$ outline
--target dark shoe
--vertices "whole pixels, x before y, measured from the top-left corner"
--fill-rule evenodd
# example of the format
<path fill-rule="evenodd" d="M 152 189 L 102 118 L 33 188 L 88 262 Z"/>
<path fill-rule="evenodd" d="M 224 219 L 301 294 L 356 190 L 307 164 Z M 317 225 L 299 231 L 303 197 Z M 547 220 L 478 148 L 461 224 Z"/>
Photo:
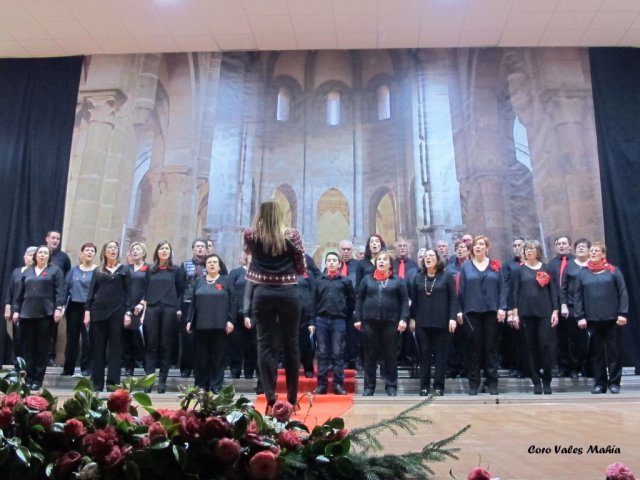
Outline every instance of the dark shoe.
<path fill-rule="evenodd" d="M 604 387 L 600 385 L 595 385 L 592 390 L 591 393 L 594 394 L 604 394 L 606 391 Z"/>
<path fill-rule="evenodd" d="M 571 370 L 569 374 L 570 378 L 573 380 L 577 380 L 578 378 L 578 372 L 575 370 Z"/>
<path fill-rule="evenodd" d="M 552 390 L 550 384 L 548 383 L 544 383 L 543 386 L 543 393 L 546 395 L 550 395 L 552 394 Z"/>
<path fill-rule="evenodd" d="M 517 369 L 510 369 L 508 373 L 508 377 L 512 378 L 516 378 L 518 373 Z"/>
<path fill-rule="evenodd" d="M 397 392 L 396 388 L 391 387 L 387 387 L 386 390 L 387 395 L 390 396 L 397 396 Z"/>
<path fill-rule="evenodd" d="M 365 396 L 373 396 L 374 394 L 374 390 L 367 388 L 363 391 L 362 395 Z"/>
<path fill-rule="evenodd" d="M 609 385 L 609 390 L 611 394 L 619 394 L 620 390 L 620 386 L 617 384 L 613 384 Z"/>
<path fill-rule="evenodd" d="M 420 389 L 419 395 L 422 396 L 428 396 L 430 392 L 429 393 L 429 389 L 422 389 L 421 391 Z"/>
<path fill-rule="evenodd" d="M 327 394 L 327 387 L 325 386 L 317 386 L 313 393 L 323 395 Z"/>
<path fill-rule="evenodd" d="M 132 377 L 134 374 L 134 369 L 132 368 L 127 368 L 125 371 L 126 376 Z"/>
<path fill-rule="evenodd" d="M 245 377 L 244 378 L 248 380 L 250 380 L 254 378 L 253 374 L 245 374 Z"/>
<path fill-rule="evenodd" d="M 347 393 L 343 386 L 339 384 L 334 384 L 333 389 L 334 394 L 339 395 L 346 395 Z"/>
<path fill-rule="evenodd" d="M 444 389 L 442 388 L 436 388 L 434 391 L 434 395 L 437 396 L 444 396 Z"/>
<path fill-rule="evenodd" d="M 30 390 L 34 391 L 41 390 L 42 386 L 42 384 L 38 382 L 31 383 Z"/>
<path fill-rule="evenodd" d="M 144 390 L 145 393 L 151 393 L 152 391 L 152 387 L 146 387 Z"/>
<path fill-rule="evenodd" d="M 86 377 L 90 377 L 91 375 L 91 371 L 89 370 L 82 370 L 81 372 L 82 376 Z"/>
<path fill-rule="evenodd" d="M 164 382 L 160 382 L 157 389 L 157 393 L 160 394 L 164 394 L 166 391 L 166 383 Z"/>
<path fill-rule="evenodd" d="M 539 382 L 535 383 L 534 384 L 534 394 L 537 395 L 541 395 L 543 391 L 542 386 Z"/>
<path fill-rule="evenodd" d="M 313 378 L 314 376 L 314 372 L 312 371 L 305 371 L 304 377 L 305 376 L 307 378 Z"/>
<path fill-rule="evenodd" d="M 241 375 L 240 372 L 231 372 L 231 378 L 235 379 L 239 379 Z M 190 375 L 190 371 L 187 375 L 188 376 Z M 183 376 L 184 378 L 184 374 L 180 374 Z"/>
<path fill-rule="evenodd" d="M 73 376 L 73 371 L 64 370 L 59 374 L 62 376 Z"/>
<path fill-rule="evenodd" d="M 256 395 L 260 395 L 264 394 L 264 390 L 262 386 L 261 385 L 257 385 L 255 389 L 255 391 Z"/>
<path fill-rule="evenodd" d="M 50 367 L 54 367 L 56 366 L 55 361 L 53 358 L 49 358 L 48 362 L 48 366 Z"/>
<path fill-rule="evenodd" d="M 477 396 L 478 394 L 478 389 L 477 387 L 475 388 L 470 388 L 468 394 L 468 395 L 473 396 Z"/>
<path fill-rule="evenodd" d="M 491 386 L 490 385 L 489 390 L 490 395 L 498 395 L 498 387 L 496 386 Z"/>

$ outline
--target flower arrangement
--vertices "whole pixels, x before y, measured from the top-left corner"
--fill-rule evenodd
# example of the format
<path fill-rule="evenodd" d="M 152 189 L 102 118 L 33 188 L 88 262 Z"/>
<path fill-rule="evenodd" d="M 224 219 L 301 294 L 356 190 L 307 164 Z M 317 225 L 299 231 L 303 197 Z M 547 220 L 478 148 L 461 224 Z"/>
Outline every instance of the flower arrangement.
<path fill-rule="evenodd" d="M 94 392 L 89 379 L 79 379 L 71 397 L 58 406 L 58 399 L 45 389 L 38 393 L 31 393 L 23 380 L 24 372 L 9 372 L 0 381 L 0 469 L 3 479 L 187 479 L 365 479 L 421 479 L 433 474 L 428 463 L 456 457 L 457 450 L 448 445 L 469 427 L 445 439 L 427 445 L 419 451 L 396 455 L 383 453 L 378 437 L 382 430 L 414 432 L 418 426 L 430 423 L 426 418 L 413 414 L 430 400 L 426 400 L 407 409 L 394 418 L 363 428 L 347 430 L 341 418 L 334 418 L 310 430 L 302 423 L 291 419 L 293 408 L 288 402 L 276 402 L 270 415 L 263 415 L 254 409 L 249 399 L 236 396 L 232 386 L 226 386 L 218 395 L 192 387 L 183 387 L 177 410 L 155 409 L 144 389 L 153 383 L 154 375 L 127 379 L 105 398 Z"/>

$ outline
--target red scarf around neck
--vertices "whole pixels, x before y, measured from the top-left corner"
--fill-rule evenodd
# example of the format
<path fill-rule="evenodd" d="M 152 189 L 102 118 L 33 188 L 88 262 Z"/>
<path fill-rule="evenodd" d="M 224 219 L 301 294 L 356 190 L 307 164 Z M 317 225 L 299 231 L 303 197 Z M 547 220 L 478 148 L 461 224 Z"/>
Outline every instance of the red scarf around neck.
<path fill-rule="evenodd" d="M 596 273 L 601 272 L 605 270 L 614 271 L 615 267 L 607 262 L 606 258 L 604 258 L 597 262 L 590 260 L 587 263 L 587 267 L 591 272 Z"/>
<path fill-rule="evenodd" d="M 386 273 L 376 269 L 373 274 L 373 278 L 378 281 L 382 281 L 386 280 L 391 276 L 391 272 L 386 272 Z"/>

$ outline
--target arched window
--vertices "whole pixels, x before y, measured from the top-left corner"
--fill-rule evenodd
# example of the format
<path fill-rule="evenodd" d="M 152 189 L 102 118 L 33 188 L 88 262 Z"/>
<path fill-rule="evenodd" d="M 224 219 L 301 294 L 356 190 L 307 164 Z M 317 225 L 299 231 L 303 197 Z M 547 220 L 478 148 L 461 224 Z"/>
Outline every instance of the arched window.
<path fill-rule="evenodd" d="M 340 93 L 336 91 L 333 91 L 328 94 L 327 99 L 327 124 L 330 126 L 336 126 L 340 124 L 340 109 L 341 107 L 340 100 L 341 102 Z"/>
<path fill-rule="evenodd" d="M 389 89 L 385 84 L 377 88 L 377 104 L 378 120 L 384 120 L 389 119 L 391 115 L 390 106 L 390 93 Z"/>
<path fill-rule="evenodd" d="M 532 170 L 528 139 L 527 130 L 525 126 L 520 122 L 518 117 L 516 116 L 514 120 L 513 132 L 513 136 L 515 148 L 516 158 L 519 162 L 526 166 L 530 171 Z"/>
<path fill-rule="evenodd" d="M 276 120 L 282 122 L 286 122 L 289 120 L 290 110 L 291 95 L 290 90 L 286 87 L 281 87 L 278 92 L 277 101 Z"/>

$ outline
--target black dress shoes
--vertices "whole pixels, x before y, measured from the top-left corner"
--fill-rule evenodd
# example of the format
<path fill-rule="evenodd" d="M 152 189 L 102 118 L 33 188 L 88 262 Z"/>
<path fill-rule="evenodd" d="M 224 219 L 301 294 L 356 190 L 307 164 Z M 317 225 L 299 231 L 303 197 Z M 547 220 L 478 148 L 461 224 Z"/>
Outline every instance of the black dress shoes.
<path fill-rule="evenodd" d="M 323 395 L 327 394 L 327 387 L 323 385 L 318 385 L 314 391 L 315 394 Z"/>
<path fill-rule="evenodd" d="M 545 383 L 543 385 L 543 392 L 545 395 L 549 395 L 552 394 L 552 390 L 550 385 L 551 384 Z"/>
<path fill-rule="evenodd" d="M 429 393 L 429 389 L 421 389 L 419 395 L 422 396 L 428 396 L 430 392 Z"/>
<path fill-rule="evenodd" d="M 489 390 L 490 395 L 498 395 L 498 387 L 496 386 L 491 386 L 490 385 Z"/>
<path fill-rule="evenodd" d="M 603 394 L 606 392 L 605 387 L 604 387 L 601 385 L 595 385 L 592 390 L 591 393 L 594 394 Z"/>
<path fill-rule="evenodd" d="M 444 389 L 442 388 L 436 388 L 434 391 L 434 395 L 437 396 L 444 396 Z"/>
<path fill-rule="evenodd" d="M 534 383 L 534 394 L 537 395 L 541 395 L 543 392 L 542 386 L 540 382 L 539 381 L 536 383 Z"/>
<path fill-rule="evenodd" d="M 339 395 L 346 395 L 347 393 L 341 384 L 334 384 L 333 389 L 334 394 Z"/>
<path fill-rule="evenodd" d="M 362 396 L 372 396 L 374 395 L 374 391 L 372 389 L 368 388 L 366 388 L 363 392 Z"/>
<path fill-rule="evenodd" d="M 387 395 L 390 396 L 397 396 L 397 392 L 396 388 L 391 387 L 387 387 L 386 390 Z"/>
<path fill-rule="evenodd" d="M 609 390 L 611 394 L 619 394 L 620 390 L 620 386 L 616 384 L 613 384 L 609 385 Z"/>

